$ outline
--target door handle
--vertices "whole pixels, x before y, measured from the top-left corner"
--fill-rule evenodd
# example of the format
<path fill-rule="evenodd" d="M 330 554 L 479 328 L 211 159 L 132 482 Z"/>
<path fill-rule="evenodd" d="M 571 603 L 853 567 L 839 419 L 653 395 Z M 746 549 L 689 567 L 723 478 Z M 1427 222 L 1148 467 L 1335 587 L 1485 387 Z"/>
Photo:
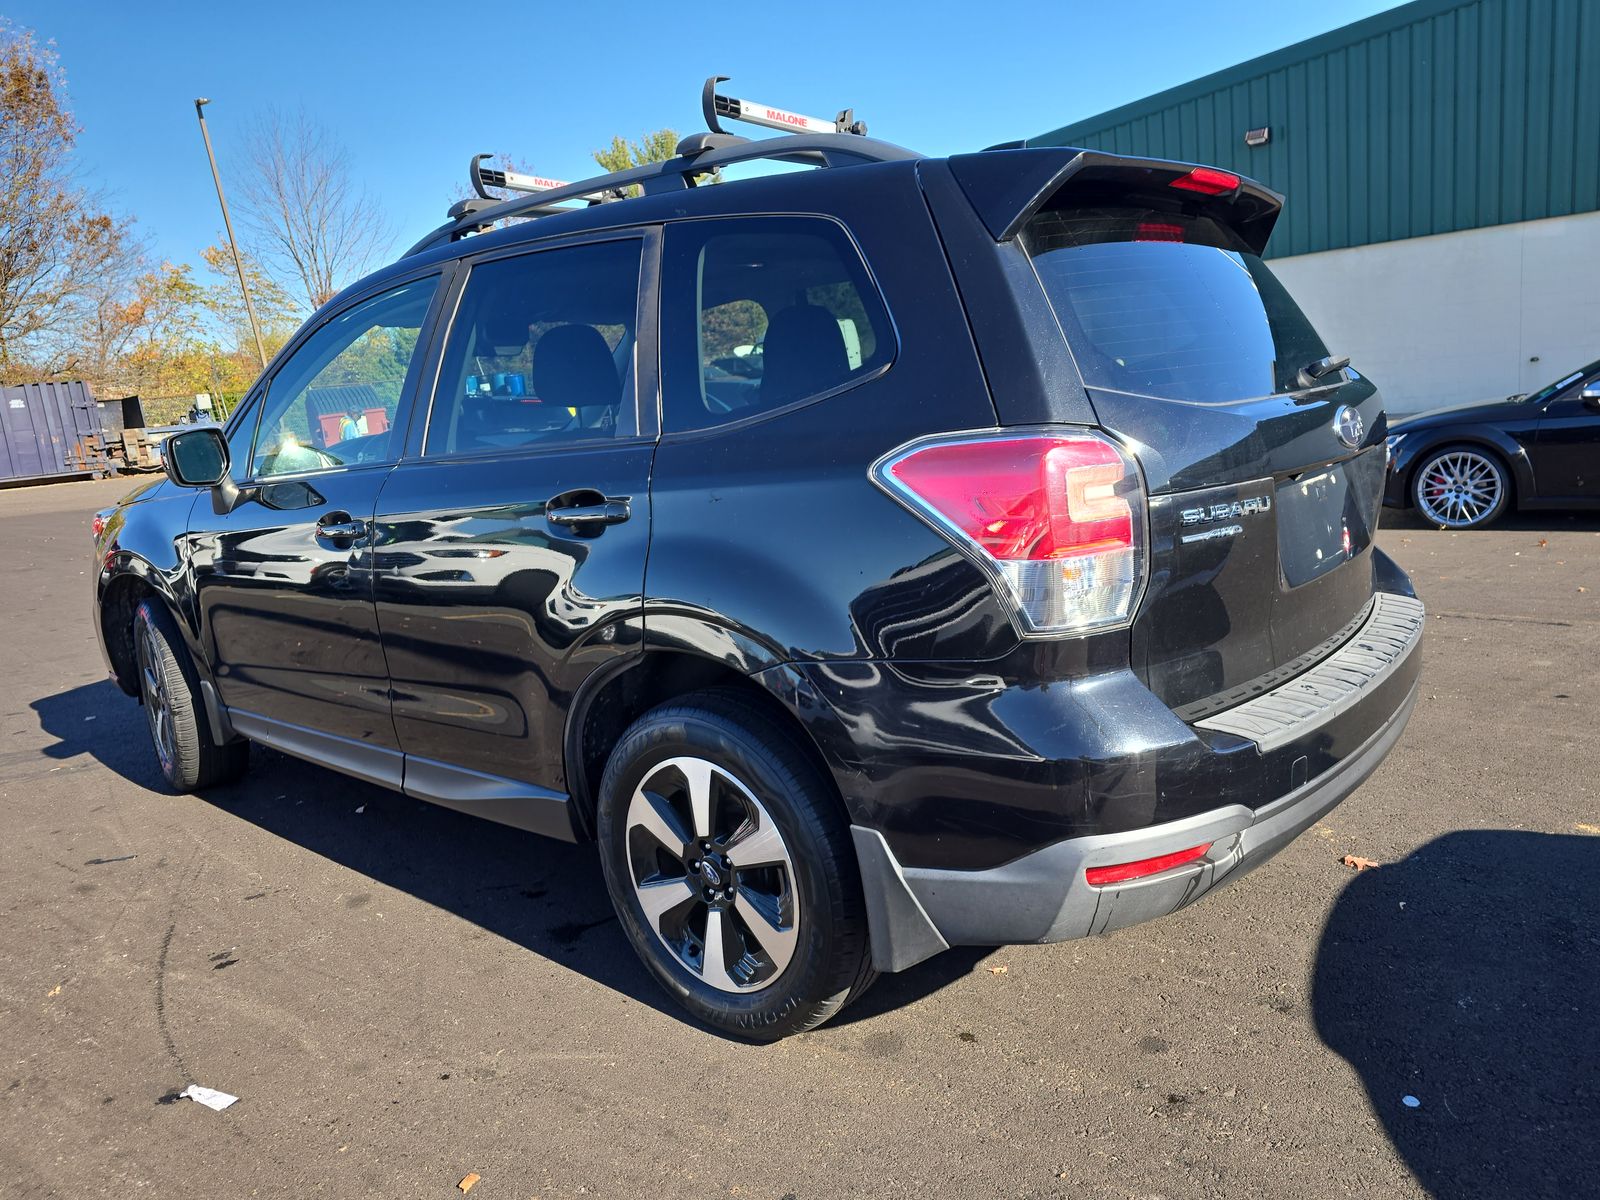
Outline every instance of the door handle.
<path fill-rule="evenodd" d="M 569 527 L 616 524 L 628 520 L 631 515 L 631 508 L 628 502 L 619 500 L 606 500 L 600 503 L 571 505 L 557 507 L 547 506 L 546 519 L 553 524 Z"/>
<path fill-rule="evenodd" d="M 352 519 L 348 513 L 335 512 L 327 514 L 317 522 L 316 530 L 317 536 L 336 543 L 348 544 L 366 536 L 369 528 L 368 521 Z"/>

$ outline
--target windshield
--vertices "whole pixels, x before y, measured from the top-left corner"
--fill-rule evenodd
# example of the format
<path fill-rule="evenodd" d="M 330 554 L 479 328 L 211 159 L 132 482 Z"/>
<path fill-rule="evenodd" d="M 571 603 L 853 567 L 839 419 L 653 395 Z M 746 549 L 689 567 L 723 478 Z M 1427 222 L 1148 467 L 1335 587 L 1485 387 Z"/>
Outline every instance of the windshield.
<path fill-rule="evenodd" d="M 1126 206 L 1046 210 L 1031 219 L 1022 238 L 1087 383 L 1095 387 L 1199 403 L 1228 402 L 1299 390 L 1299 369 L 1329 354 L 1321 338 L 1264 262 L 1217 222 L 1202 216 Z"/>
<path fill-rule="evenodd" d="M 1581 379 L 1600 371 L 1600 361 L 1597 361 L 1571 373 L 1535 392 L 1521 397 L 1515 398 L 1515 402 L 1537 404 L 1549 399 Z"/>

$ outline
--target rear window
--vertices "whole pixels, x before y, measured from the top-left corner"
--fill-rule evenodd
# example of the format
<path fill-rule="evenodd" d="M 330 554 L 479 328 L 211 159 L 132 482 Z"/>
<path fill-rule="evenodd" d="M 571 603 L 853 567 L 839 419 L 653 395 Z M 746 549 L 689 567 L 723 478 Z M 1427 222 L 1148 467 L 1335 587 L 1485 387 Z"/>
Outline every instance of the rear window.
<path fill-rule="evenodd" d="M 1089 386 L 1197 403 L 1234 401 L 1296 390 L 1299 368 L 1327 355 L 1325 344 L 1264 262 L 1215 221 L 1202 216 L 1133 207 L 1077 208 L 1042 211 L 1026 227 L 1022 239 Z"/>

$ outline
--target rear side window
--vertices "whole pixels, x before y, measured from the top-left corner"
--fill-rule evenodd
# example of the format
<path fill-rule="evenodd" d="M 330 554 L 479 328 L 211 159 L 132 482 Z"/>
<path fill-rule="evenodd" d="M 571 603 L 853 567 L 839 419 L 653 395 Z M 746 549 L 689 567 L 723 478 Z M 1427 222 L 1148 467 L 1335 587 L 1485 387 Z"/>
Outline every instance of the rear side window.
<path fill-rule="evenodd" d="M 1264 262 L 1219 224 L 1203 216 L 1132 207 L 1045 210 L 1030 221 L 1022 238 L 1087 382 L 1092 387 L 1200 403 L 1242 400 L 1296 390 L 1299 369 L 1329 353 L 1318 334 Z"/>
<path fill-rule="evenodd" d="M 891 360 L 893 341 L 886 314 L 855 247 L 839 226 L 821 218 L 739 218 L 672 225 L 667 232 L 663 333 L 665 425 L 668 432 L 702 429 L 780 409 L 870 376 Z"/>
<path fill-rule="evenodd" d="M 474 265 L 452 324 L 428 426 L 424 455 L 497 452 L 542 444 L 633 436 L 638 430 L 632 366 L 637 319 L 641 242 L 637 238 L 556 248 Z"/>

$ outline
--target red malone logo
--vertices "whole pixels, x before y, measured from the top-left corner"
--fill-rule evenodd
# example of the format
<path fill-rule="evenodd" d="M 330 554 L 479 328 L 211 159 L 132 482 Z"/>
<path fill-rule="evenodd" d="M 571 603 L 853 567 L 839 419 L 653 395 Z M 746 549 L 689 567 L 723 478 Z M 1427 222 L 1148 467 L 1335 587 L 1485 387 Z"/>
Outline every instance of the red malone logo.
<path fill-rule="evenodd" d="M 765 113 L 768 119 L 777 121 L 796 126 L 804 127 L 807 122 L 804 116 L 779 110 L 768 108 Z"/>

